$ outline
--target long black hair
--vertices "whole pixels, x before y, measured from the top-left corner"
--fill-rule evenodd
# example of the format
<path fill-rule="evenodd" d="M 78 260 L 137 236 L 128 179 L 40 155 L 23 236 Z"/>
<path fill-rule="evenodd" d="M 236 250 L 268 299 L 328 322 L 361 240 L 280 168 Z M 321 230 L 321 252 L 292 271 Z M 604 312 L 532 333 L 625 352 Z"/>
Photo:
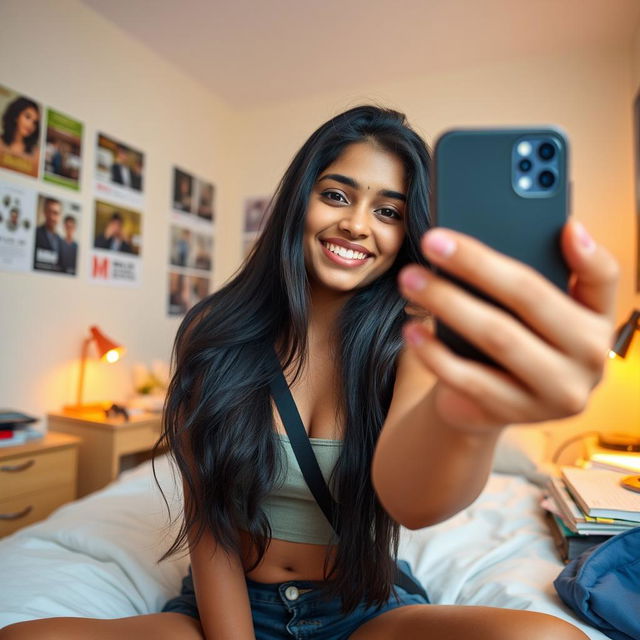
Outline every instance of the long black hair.
<path fill-rule="evenodd" d="M 23 96 L 19 96 L 8 105 L 2 117 L 3 130 L 1 138 L 7 146 L 13 143 L 17 127 L 17 122 L 18 118 L 22 112 L 29 108 L 34 109 L 38 115 L 38 120 L 35 128 L 33 132 L 23 140 L 26 153 L 31 153 L 34 146 L 38 143 L 40 131 L 40 113 L 39 106 L 32 100 Z"/>
<path fill-rule="evenodd" d="M 332 567 L 325 563 L 326 590 L 342 597 L 344 611 L 352 611 L 361 601 L 376 605 L 388 599 L 392 589 L 399 528 L 381 507 L 372 487 L 370 472 L 373 451 L 391 401 L 398 354 L 402 347 L 401 325 L 409 318 L 397 286 L 397 271 L 408 262 L 427 263 L 419 248 L 420 238 L 429 226 L 428 201 L 430 158 L 425 142 L 409 127 L 403 113 L 374 106 L 359 106 L 336 116 L 315 131 L 295 156 L 276 190 L 266 228 L 230 282 L 189 309 L 178 330 L 172 352 L 173 372 L 164 408 L 162 444 L 168 445 L 191 498 L 185 502 L 180 531 L 163 559 L 187 547 L 188 541 L 210 531 L 219 546 L 230 552 L 240 552 L 238 528 L 247 531 L 258 553 L 253 569 L 260 563 L 271 538 L 270 526 L 260 504 L 277 480 L 281 472 L 268 383 L 276 371 L 271 351 L 276 343 L 284 345 L 278 355 L 284 369 L 297 361 L 294 380 L 300 375 L 307 357 L 309 286 L 303 255 L 303 230 L 309 198 L 318 176 L 352 143 L 368 141 L 398 156 L 405 166 L 407 189 L 404 241 L 391 268 L 375 280 L 355 290 L 340 311 L 336 327 L 339 349 L 337 367 L 344 396 L 340 400 L 345 421 L 344 446 L 334 471 L 341 533 Z"/>

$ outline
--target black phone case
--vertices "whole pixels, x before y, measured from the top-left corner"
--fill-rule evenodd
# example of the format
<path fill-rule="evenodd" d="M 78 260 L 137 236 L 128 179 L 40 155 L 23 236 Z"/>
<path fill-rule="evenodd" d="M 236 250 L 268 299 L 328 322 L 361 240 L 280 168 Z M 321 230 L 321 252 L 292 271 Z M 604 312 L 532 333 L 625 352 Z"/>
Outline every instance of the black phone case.
<path fill-rule="evenodd" d="M 523 128 L 516 129 L 456 130 L 447 132 L 440 137 L 435 148 L 434 176 L 431 200 L 436 225 L 453 229 L 475 237 L 496 250 L 532 266 L 562 290 L 567 291 L 569 272 L 560 249 L 560 232 L 566 221 L 569 207 L 568 170 L 568 144 L 563 132 L 554 128 Z M 557 187 L 552 195 L 545 197 L 523 197 L 516 192 L 512 184 L 512 151 L 514 144 L 525 136 L 552 136 L 557 143 L 559 156 Z M 436 336 L 458 355 L 502 368 L 499 364 L 460 336 L 436 318 Z M 434 269 L 438 273 L 482 299 L 505 308 L 483 292 L 441 270 Z"/>

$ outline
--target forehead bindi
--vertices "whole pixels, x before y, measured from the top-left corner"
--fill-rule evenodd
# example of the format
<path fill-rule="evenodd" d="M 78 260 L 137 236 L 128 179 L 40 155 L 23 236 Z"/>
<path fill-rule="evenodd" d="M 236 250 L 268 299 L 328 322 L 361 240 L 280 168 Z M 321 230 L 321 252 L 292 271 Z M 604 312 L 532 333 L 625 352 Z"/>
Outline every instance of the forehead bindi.
<path fill-rule="evenodd" d="M 346 147 L 340 156 L 322 172 L 323 177 L 329 174 L 338 174 L 351 178 L 356 185 L 358 189 L 369 191 L 373 190 L 377 192 L 383 190 L 398 192 L 404 194 L 406 189 L 405 169 L 402 161 L 397 155 L 369 143 L 355 143 Z"/>

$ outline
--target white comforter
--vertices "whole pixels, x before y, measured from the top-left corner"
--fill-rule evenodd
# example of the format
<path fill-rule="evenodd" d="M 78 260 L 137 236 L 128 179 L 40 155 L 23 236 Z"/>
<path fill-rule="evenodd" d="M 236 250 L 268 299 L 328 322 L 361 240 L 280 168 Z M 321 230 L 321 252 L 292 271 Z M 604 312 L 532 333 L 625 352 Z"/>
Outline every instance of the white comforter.
<path fill-rule="evenodd" d="M 24 529 L 0 541 L 0 627 L 19 621 L 52 616 L 122 617 L 159 611 L 167 599 L 176 594 L 188 564 L 187 557 L 157 564 L 157 560 L 172 539 L 175 529 L 167 527 L 167 512 L 153 479 L 150 463 L 145 463 L 102 491 L 62 507 L 43 522 Z M 416 532 L 403 530 L 400 556 L 408 560 L 417 576 L 423 581 L 433 603 L 487 605 L 545 612 L 567 619 L 584 630 L 594 640 L 607 640 L 605 635 L 578 620 L 560 601 L 551 583 L 562 568 L 538 505 L 541 491 L 520 476 L 493 474 L 481 496 L 474 504 L 445 523 Z M 178 513 L 180 502 L 179 490 L 166 459 L 162 458 L 156 465 L 159 479 L 171 499 L 172 512 Z"/>

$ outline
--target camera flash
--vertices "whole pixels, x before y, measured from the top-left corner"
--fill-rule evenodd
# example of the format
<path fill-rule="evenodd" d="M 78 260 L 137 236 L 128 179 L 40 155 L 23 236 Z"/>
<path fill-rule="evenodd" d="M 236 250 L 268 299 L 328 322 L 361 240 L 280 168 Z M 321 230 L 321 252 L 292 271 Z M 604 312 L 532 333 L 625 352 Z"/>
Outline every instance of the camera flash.
<path fill-rule="evenodd" d="M 532 181 L 530 177 L 526 176 L 523 176 L 518 179 L 518 184 L 521 189 L 526 190 L 530 189 L 532 185 Z"/>
<path fill-rule="evenodd" d="M 525 141 L 521 141 L 517 146 L 517 151 L 519 155 L 525 157 L 530 155 L 532 151 L 532 146 L 529 142 Z"/>

